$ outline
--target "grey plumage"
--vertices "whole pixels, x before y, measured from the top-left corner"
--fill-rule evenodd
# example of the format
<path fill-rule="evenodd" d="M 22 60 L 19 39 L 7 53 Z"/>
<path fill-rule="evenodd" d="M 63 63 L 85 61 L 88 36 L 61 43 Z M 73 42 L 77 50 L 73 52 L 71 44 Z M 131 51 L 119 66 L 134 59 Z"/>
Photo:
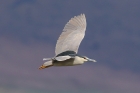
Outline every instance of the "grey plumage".
<path fill-rule="evenodd" d="M 78 51 L 79 46 L 81 42 L 84 37 L 86 28 L 86 19 L 84 14 L 80 14 L 82 15 L 76 16 L 73 18 L 71 18 L 71 19 L 65 26 L 62 33 L 57 41 L 55 52 L 56 54 L 57 55 L 65 51 L 73 51 L 77 53 Z"/>

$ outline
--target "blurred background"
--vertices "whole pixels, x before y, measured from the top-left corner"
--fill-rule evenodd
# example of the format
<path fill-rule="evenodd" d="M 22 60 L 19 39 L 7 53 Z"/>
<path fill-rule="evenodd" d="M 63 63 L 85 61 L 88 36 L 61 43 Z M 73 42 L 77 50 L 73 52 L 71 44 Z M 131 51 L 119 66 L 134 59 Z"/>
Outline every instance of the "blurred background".
<path fill-rule="evenodd" d="M 140 93 L 140 0 L 68 0 L 4 0 L 0 0 L 0 93 Z M 79 54 L 85 55 L 98 61 L 96 63 L 88 62 L 83 65 L 70 67 L 54 67 L 42 70 L 38 70 L 38 67 L 44 63 L 42 59 L 46 57 L 54 57 L 55 46 L 56 42 L 64 27 L 67 22 L 73 17 L 82 14 L 80 13 L 85 13 L 87 20 L 87 28 L 85 37 L 80 46 L 79 50 Z"/>

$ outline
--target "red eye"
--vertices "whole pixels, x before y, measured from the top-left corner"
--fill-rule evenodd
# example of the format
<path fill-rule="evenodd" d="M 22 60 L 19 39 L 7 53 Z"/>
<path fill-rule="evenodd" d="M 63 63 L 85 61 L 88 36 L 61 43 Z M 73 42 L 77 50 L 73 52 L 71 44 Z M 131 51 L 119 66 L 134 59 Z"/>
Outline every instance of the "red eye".
<path fill-rule="evenodd" d="M 83 56 L 84 60 L 85 59 L 87 58 Z"/>

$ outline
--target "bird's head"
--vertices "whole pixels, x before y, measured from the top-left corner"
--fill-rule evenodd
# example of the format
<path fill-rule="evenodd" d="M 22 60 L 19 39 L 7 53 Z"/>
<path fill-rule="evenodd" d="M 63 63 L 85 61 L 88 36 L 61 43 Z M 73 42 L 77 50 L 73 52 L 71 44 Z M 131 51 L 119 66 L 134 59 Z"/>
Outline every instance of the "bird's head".
<path fill-rule="evenodd" d="M 97 62 L 96 60 L 88 58 L 89 57 L 83 56 L 82 57 L 84 61 L 86 61 Z"/>

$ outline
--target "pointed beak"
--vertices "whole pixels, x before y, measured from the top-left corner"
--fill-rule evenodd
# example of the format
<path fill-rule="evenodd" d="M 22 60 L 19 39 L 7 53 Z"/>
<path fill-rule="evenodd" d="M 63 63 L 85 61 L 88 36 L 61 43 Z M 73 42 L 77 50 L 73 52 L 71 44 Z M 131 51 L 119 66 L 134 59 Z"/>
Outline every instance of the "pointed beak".
<path fill-rule="evenodd" d="M 97 62 L 96 60 L 92 59 L 88 59 L 88 61 Z"/>

